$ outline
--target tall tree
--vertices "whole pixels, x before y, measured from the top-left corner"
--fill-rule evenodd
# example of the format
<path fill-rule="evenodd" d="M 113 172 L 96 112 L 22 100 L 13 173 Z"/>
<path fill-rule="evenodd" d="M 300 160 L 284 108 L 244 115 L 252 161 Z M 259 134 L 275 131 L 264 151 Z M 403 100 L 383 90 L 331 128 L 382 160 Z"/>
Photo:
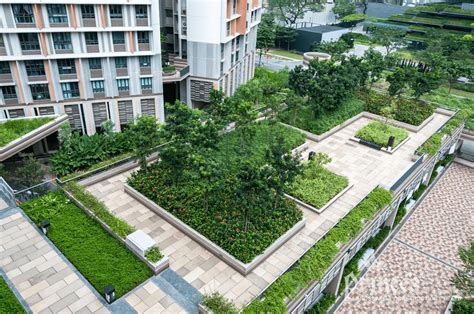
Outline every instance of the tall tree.
<path fill-rule="evenodd" d="M 335 0 L 335 5 L 332 10 L 338 19 L 342 19 L 342 18 L 356 13 L 356 5 L 350 0 Z"/>
<path fill-rule="evenodd" d="M 419 71 L 414 71 L 412 75 L 410 80 L 408 80 L 408 83 L 413 92 L 414 98 L 419 99 L 423 95 L 439 87 L 441 83 L 441 76 L 439 72 L 434 70 L 432 71 L 421 71 L 417 70 Z"/>
<path fill-rule="evenodd" d="M 280 26 L 282 25 L 277 25 L 276 28 L 276 38 L 278 38 L 279 46 L 281 49 L 281 42 L 286 43 L 286 47 L 285 48 L 290 51 L 290 47 L 291 43 L 295 41 L 297 35 L 296 30 L 290 27 Z"/>
<path fill-rule="evenodd" d="M 262 55 L 268 53 L 269 50 L 275 46 L 276 34 L 276 26 L 274 20 L 274 16 L 272 13 L 263 14 L 261 21 L 258 28 L 257 35 L 257 41 L 256 46 L 259 51 L 259 62 L 261 65 L 262 59 Z"/>
<path fill-rule="evenodd" d="M 390 54 L 392 52 L 396 49 L 400 47 L 405 43 L 405 39 L 406 31 L 404 30 L 389 26 L 371 25 L 369 28 L 369 30 L 372 35 L 372 41 L 385 47 L 386 51 L 386 54 Z"/>
<path fill-rule="evenodd" d="M 140 166 L 140 168 L 146 171 L 147 169 L 147 158 L 151 155 L 162 140 L 162 134 L 159 126 L 155 117 L 144 115 L 139 117 L 136 121 L 131 127 L 130 131 L 131 131 L 134 155 Z"/>
<path fill-rule="evenodd" d="M 277 16 L 281 20 L 287 25 L 291 26 L 291 25 L 295 24 L 297 20 L 303 18 L 306 12 L 316 12 L 321 11 L 324 7 L 321 0 L 269 0 L 269 7 Z"/>
<path fill-rule="evenodd" d="M 383 71 L 387 69 L 387 65 L 386 61 L 381 53 L 371 48 L 365 51 L 364 56 L 364 60 L 368 66 L 369 72 L 369 81 L 370 87 L 381 78 Z"/>
<path fill-rule="evenodd" d="M 400 96 L 409 83 L 412 79 L 415 69 L 409 67 L 405 68 L 397 67 L 392 73 L 387 76 L 387 80 L 390 84 L 388 90 L 390 96 Z"/>
<path fill-rule="evenodd" d="M 44 180 L 45 172 L 42 166 L 36 158 L 31 154 L 27 154 L 22 156 L 22 160 L 19 167 L 16 170 L 13 175 L 13 182 L 15 186 L 19 189 L 26 189 L 41 183 Z"/>

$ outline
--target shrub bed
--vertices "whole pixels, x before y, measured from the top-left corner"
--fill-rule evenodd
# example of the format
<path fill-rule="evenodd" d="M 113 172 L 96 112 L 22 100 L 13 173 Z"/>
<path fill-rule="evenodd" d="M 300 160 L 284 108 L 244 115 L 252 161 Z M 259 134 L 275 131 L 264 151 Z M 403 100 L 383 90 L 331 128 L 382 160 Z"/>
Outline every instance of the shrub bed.
<path fill-rule="evenodd" d="M 21 313 L 27 313 L 23 307 L 9 287 L 1 275 L 0 278 L 0 313 L 4 314 Z"/>
<path fill-rule="evenodd" d="M 390 136 L 394 136 L 395 138 L 394 144 L 393 148 L 397 146 L 404 140 L 408 137 L 408 133 L 406 130 L 388 125 L 382 123 L 378 121 L 374 121 L 369 123 L 361 129 L 357 131 L 355 137 L 360 139 L 380 145 L 386 148 Z"/>
<path fill-rule="evenodd" d="M 99 223 L 88 216 L 68 199 L 62 191 L 56 191 L 21 205 L 27 215 L 37 224 L 45 219 L 49 220 L 51 226 L 48 232 L 48 237 L 66 257 L 84 276 L 101 295 L 106 284 L 112 284 L 116 290 L 116 297 L 120 297 L 140 284 L 153 275 L 147 266 L 122 244 L 115 239 L 101 227 Z"/>
<path fill-rule="evenodd" d="M 342 106 L 339 107 L 333 111 L 324 112 L 314 117 L 313 110 L 310 106 L 302 106 L 295 111 L 285 110 L 280 114 L 279 119 L 283 122 L 312 133 L 318 135 L 322 134 L 341 124 L 351 118 L 364 111 L 364 104 L 361 100 L 355 99 L 351 99 Z"/>
<path fill-rule="evenodd" d="M 47 116 L 42 118 L 23 119 L 9 120 L 0 124 L 0 147 L 5 146 L 5 145 L 38 128 L 55 119 Z"/>
<path fill-rule="evenodd" d="M 214 293 L 206 295 L 203 296 L 202 303 L 205 306 L 214 313 L 237 314 L 238 312 L 237 308 L 236 308 L 232 302 L 228 300 L 217 292 L 214 292 Z"/>
<path fill-rule="evenodd" d="M 338 222 L 336 226 L 327 233 L 324 238 L 317 242 L 291 269 L 281 276 L 265 291 L 263 300 L 256 299 L 242 311 L 246 313 L 285 312 L 286 308 L 285 300 L 295 297 L 300 290 L 306 288 L 310 283 L 321 279 L 324 274 L 328 269 L 339 251 L 339 244 L 345 244 L 352 240 L 360 233 L 364 226 L 362 219 L 371 220 L 377 212 L 392 202 L 392 196 L 390 192 L 381 188 L 376 188 L 345 217 Z"/>
<path fill-rule="evenodd" d="M 295 224 L 302 219 L 302 214 L 292 201 L 283 200 L 273 208 L 264 207 L 273 202 L 271 198 L 272 194 L 266 195 L 264 200 L 253 198 L 243 199 L 237 187 L 241 186 L 240 165 L 245 157 L 246 163 L 263 166 L 267 163 L 266 156 L 269 148 L 279 138 L 284 139 L 283 146 L 287 149 L 294 148 L 304 143 L 304 136 L 298 132 L 290 130 L 280 124 L 272 124 L 264 122 L 249 126 L 248 132 L 253 134 L 251 139 L 243 148 L 239 130 L 225 134 L 218 148 L 204 157 L 222 166 L 219 175 L 219 180 L 214 181 L 215 178 L 201 179 L 197 169 L 185 169 L 182 176 L 178 177 L 161 163 L 155 163 L 149 166 L 147 171 L 138 171 L 128 181 L 129 185 L 244 263 L 250 262 L 278 238 L 291 228 Z M 250 206 L 258 207 L 250 216 L 248 210 Z M 209 186 L 218 184 L 219 186 L 209 193 Z"/>
<path fill-rule="evenodd" d="M 329 201 L 348 186 L 349 183 L 347 178 L 336 174 L 323 167 L 323 166 L 314 161 L 310 161 L 305 164 L 305 168 L 303 174 L 297 177 L 295 181 L 289 190 L 289 194 L 303 201 L 308 204 L 317 208 L 321 208 Z"/>

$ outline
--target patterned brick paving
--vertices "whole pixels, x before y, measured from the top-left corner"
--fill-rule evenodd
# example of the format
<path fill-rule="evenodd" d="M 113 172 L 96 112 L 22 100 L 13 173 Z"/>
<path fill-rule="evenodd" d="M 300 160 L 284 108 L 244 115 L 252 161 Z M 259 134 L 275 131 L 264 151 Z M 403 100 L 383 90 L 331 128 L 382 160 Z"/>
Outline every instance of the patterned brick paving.
<path fill-rule="evenodd" d="M 125 193 L 122 186 L 131 173 L 126 172 L 90 186 L 86 188 L 99 199 L 104 202 L 108 209 L 138 229 L 142 230 L 155 239 L 162 252 L 170 258 L 170 267 L 203 294 L 217 291 L 233 301 L 239 307 L 250 301 L 256 296 L 270 283 L 278 277 L 329 229 L 373 189 L 379 184 L 388 186 L 401 175 L 404 169 L 411 164 L 414 150 L 438 129 L 449 117 L 435 113 L 434 119 L 418 133 L 410 133 L 410 139 L 392 155 L 349 141 L 358 129 L 370 122 L 370 119 L 362 118 L 340 130 L 328 138 L 318 143 L 309 141 L 310 150 L 328 153 L 333 160 L 328 166 L 332 171 L 348 177 L 353 187 L 321 214 L 304 211 L 304 215 L 307 220 L 305 228 L 292 238 L 248 275 L 244 277 L 225 263 Z"/>
<path fill-rule="evenodd" d="M 437 184 L 418 207 L 397 235 L 342 304 L 337 312 L 380 312 L 391 311 L 430 312 L 443 312 L 447 305 L 453 289 L 449 281 L 455 270 L 444 263 L 459 266 L 457 251 L 459 246 L 466 245 L 472 236 L 474 207 L 474 170 L 458 164 L 453 164 Z"/>

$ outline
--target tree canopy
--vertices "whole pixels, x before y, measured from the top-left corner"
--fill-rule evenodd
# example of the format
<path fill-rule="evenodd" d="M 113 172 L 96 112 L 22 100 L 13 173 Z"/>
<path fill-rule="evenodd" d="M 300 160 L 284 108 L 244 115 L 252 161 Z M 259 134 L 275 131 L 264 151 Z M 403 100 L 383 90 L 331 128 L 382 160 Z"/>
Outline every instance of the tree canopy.
<path fill-rule="evenodd" d="M 269 0 L 269 7 L 277 16 L 281 20 L 287 25 L 295 24 L 298 19 L 303 18 L 306 12 L 317 12 L 322 10 L 324 6 L 320 0 Z"/>

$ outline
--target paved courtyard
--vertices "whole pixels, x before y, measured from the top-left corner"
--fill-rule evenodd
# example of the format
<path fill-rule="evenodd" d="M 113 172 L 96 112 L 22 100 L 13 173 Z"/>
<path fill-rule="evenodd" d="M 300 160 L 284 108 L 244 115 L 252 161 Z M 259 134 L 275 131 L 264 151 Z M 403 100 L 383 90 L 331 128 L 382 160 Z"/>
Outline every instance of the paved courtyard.
<path fill-rule="evenodd" d="M 457 254 L 459 246 L 466 246 L 474 229 L 474 169 L 454 163 L 415 210 L 396 236 L 341 305 L 338 312 L 382 312 L 388 309 L 395 311 L 424 312 L 444 312 L 453 291 L 450 280 L 456 271 L 461 265 Z"/>
<path fill-rule="evenodd" d="M 217 291 L 233 301 L 239 307 L 249 302 L 284 272 L 331 228 L 374 188 L 378 185 L 390 186 L 412 162 L 413 152 L 449 118 L 445 115 L 435 114 L 434 119 L 418 133 L 409 132 L 410 138 L 402 147 L 393 154 L 377 151 L 349 140 L 360 128 L 371 121 L 366 118 L 362 118 L 340 130 L 326 139 L 318 143 L 309 141 L 310 150 L 325 152 L 334 160 L 327 167 L 337 173 L 347 176 L 354 186 L 321 214 L 304 210 L 304 215 L 307 221 L 305 228 L 297 234 L 245 277 L 131 197 L 123 191 L 123 185 L 131 172 L 125 172 L 86 188 L 104 203 L 108 209 L 138 229 L 142 230 L 155 239 L 162 252 L 169 257 L 171 269 L 203 294 Z"/>

